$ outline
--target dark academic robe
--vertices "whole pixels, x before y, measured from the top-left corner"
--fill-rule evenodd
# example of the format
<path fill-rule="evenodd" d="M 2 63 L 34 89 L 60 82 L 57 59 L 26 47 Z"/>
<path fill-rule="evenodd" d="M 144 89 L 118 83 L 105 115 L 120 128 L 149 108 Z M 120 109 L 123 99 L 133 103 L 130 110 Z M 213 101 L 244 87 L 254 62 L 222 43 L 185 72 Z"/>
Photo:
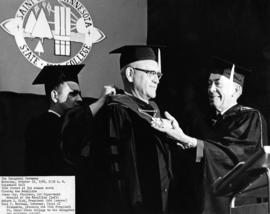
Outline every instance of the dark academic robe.
<path fill-rule="evenodd" d="M 26 173 L 29 175 L 61 175 L 65 174 L 67 169 L 65 164 L 63 161 L 61 150 L 60 151 L 61 134 L 62 118 L 51 112 L 47 112 L 32 120 L 31 120 L 27 128 L 25 133 L 26 151 Z"/>
<path fill-rule="evenodd" d="M 76 168 L 80 167 L 80 165 L 84 163 L 90 154 L 90 146 L 93 132 L 93 116 L 89 106 L 87 105 L 83 105 L 70 110 L 64 115 L 63 120 L 62 128 L 61 133 L 62 131 L 62 136 L 61 149 L 63 153 L 65 161 L 70 165 Z"/>
<path fill-rule="evenodd" d="M 65 115 L 63 119 L 63 123 L 61 132 L 62 134 L 61 148 L 64 160 L 73 170 L 75 175 L 76 181 L 76 213 L 82 214 L 86 214 L 90 213 L 97 214 L 96 203 L 95 187 L 96 185 L 94 179 L 95 172 L 93 169 L 93 163 L 90 156 L 91 149 L 92 139 L 92 134 L 94 133 L 93 126 L 93 116 L 91 111 L 88 105 L 84 106 L 84 105 L 68 111 Z"/>
<path fill-rule="evenodd" d="M 202 157 L 203 171 L 203 190 L 204 196 L 203 200 L 204 214 L 229 214 L 229 206 L 230 198 L 228 197 L 215 196 L 213 193 L 212 186 L 218 177 L 222 177 L 227 173 L 238 163 L 242 161 L 246 161 L 253 154 L 265 145 L 268 145 L 266 126 L 265 120 L 258 110 L 239 105 L 235 105 L 225 112 L 224 114 L 211 119 L 210 127 L 202 140 L 199 141 L 196 153 L 197 157 Z"/>
<path fill-rule="evenodd" d="M 116 95 L 107 106 L 106 115 L 108 128 L 106 137 L 107 141 L 111 173 L 107 181 L 111 182 L 111 189 L 107 193 L 112 202 L 112 208 L 108 213 L 128 214 L 131 213 L 156 214 L 165 212 L 167 207 L 168 193 L 169 186 L 172 175 L 171 172 L 171 166 L 170 153 L 165 135 L 153 129 L 150 124 L 152 116 L 160 117 L 160 113 L 158 107 L 154 102 L 146 103 L 134 97 L 127 95 Z"/>
<path fill-rule="evenodd" d="M 235 105 L 223 114 L 218 116 L 214 115 L 204 120 L 197 122 L 198 126 L 193 127 L 193 131 L 190 135 L 199 138 L 198 148 L 189 150 L 180 150 L 175 148 L 175 158 L 176 162 L 175 173 L 176 187 L 173 195 L 174 209 L 174 213 L 197 214 L 229 214 L 229 207 L 230 197 L 214 196 L 212 186 L 218 177 L 222 177 L 232 169 L 235 165 L 241 161 L 245 161 L 263 146 L 268 144 L 266 124 L 264 119 L 258 110 L 239 105 Z M 195 156 L 200 158 L 200 162 L 195 163 Z"/>
<path fill-rule="evenodd" d="M 27 175 L 70 175 L 75 176 L 76 186 L 76 212 L 81 214 L 94 213 L 94 199 L 91 176 L 89 163 L 88 159 L 89 157 L 90 135 L 92 132 L 92 124 L 93 118 L 92 113 L 88 105 L 74 108 L 61 117 L 58 117 L 55 113 L 47 112 L 36 118 L 30 122 L 25 134 L 26 146 L 26 157 Z"/>

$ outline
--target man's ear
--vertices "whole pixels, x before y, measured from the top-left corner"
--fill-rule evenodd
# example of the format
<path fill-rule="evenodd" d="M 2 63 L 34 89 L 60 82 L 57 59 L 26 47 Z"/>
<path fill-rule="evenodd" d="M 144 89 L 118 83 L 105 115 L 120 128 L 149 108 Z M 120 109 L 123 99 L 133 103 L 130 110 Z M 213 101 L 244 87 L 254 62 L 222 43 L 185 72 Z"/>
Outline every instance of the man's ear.
<path fill-rule="evenodd" d="M 51 100 L 55 103 L 59 102 L 58 101 L 58 92 L 56 90 L 52 90 L 50 94 L 51 96 Z"/>
<path fill-rule="evenodd" d="M 129 82 L 133 82 L 134 70 L 132 67 L 127 67 L 125 70 L 125 75 L 127 79 Z"/>
<path fill-rule="evenodd" d="M 235 83 L 234 87 L 234 91 L 235 91 L 234 95 L 237 99 L 241 96 L 242 92 L 242 86 L 238 85 L 240 84 Z"/>

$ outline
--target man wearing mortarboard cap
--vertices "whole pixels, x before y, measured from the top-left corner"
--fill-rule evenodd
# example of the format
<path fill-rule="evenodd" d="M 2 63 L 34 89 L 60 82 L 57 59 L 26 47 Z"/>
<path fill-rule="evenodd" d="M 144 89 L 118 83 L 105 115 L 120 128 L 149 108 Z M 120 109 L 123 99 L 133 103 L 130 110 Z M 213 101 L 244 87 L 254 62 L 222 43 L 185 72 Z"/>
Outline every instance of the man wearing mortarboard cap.
<path fill-rule="evenodd" d="M 104 190 L 104 193 L 111 196 L 106 207 L 111 207 L 111 213 L 153 213 L 151 214 L 165 213 L 167 209 L 168 192 L 171 176 L 170 153 L 168 148 L 166 136 L 155 131 L 150 124 L 153 117 L 160 117 L 160 112 L 158 106 L 152 99 L 156 97 L 156 91 L 161 78 L 160 47 L 141 45 L 127 45 L 110 52 L 116 54 L 120 54 L 120 62 L 121 74 L 124 86 L 124 93 L 114 96 L 108 104 L 106 113 L 109 126 L 106 136 L 106 144 L 111 152 L 111 166 L 113 170 L 112 175 L 112 187 L 110 188 L 115 190 L 113 194 L 107 193 L 111 190 Z"/>
<path fill-rule="evenodd" d="M 40 72 L 33 82 L 33 85 L 37 85 L 44 84 L 45 90 L 46 95 L 49 100 L 50 104 L 49 111 L 57 115 L 58 116 L 62 116 L 67 110 L 79 105 L 82 100 L 80 93 L 80 89 L 78 79 L 78 75 L 81 70 L 84 66 L 83 64 L 81 65 L 65 65 L 45 66 Z"/>
<path fill-rule="evenodd" d="M 216 195 L 212 187 L 215 182 L 218 178 L 223 176 L 241 161 L 245 161 L 259 149 L 268 144 L 267 139 L 266 124 L 264 118 L 258 110 L 238 104 L 238 99 L 241 95 L 245 77 L 248 70 L 233 63 L 218 57 L 211 57 L 211 67 L 207 66 L 209 72 L 208 87 L 209 103 L 215 110 L 218 116 L 211 120 L 208 131 L 202 136 L 198 136 L 200 139 L 186 135 L 179 126 L 178 121 L 167 112 L 165 112 L 165 116 L 171 123 L 173 127 L 164 127 L 160 124 L 154 121 L 152 126 L 174 138 L 179 146 L 184 149 L 193 149 L 196 162 L 202 162 L 203 170 L 203 192 L 204 196 L 202 201 L 204 214 L 230 214 L 229 208 L 230 198 L 223 195 Z"/>
<path fill-rule="evenodd" d="M 65 170 L 60 149 L 61 133 L 61 128 L 64 114 L 67 110 L 79 105 L 82 100 L 80 94 L 80 90 L 78 82 L 78 73 L 80 72 L 84 65 L 65 66 L 63 65 L 51 66 L 47 65 L 42 69 L 33 82 L 33 85 L 40 84 L 44 85 L 47 99 L 48 99 L 49 105 L 48 111 L 31 120 L 26 131 L 25 136 L 27 148 L 26 147 L 27 156 L 26 165 L 28 174 L 37 175 L 55 175 L 64 173 Z"/>
<path fill-rule="evenodd" d="M 85 127 L 81 124 L 87 123 L 91 122 L 94 116 L 105 103 L 106 95 L 111 93 L 115 90 L 111 87 L 105 86 L 99 99 L 89 105 L 82 105 L 82 98 L 78 79 L 78 75 L 84 66 L 83 64 L 79 65 L 47 65 L 42 69 L 33 82 L 34 85 L 41 84 L 45 86 L 46 97 L 48 98 L 49 106 L 48 111 L 31 120 L 25 133 L 26 147 L 26 162 L 27 174 L 34 175 L 66 175 L 75 174 L 74 167 L 66 160 L 72 157 L 80 158 L 81 150 L 86 146 L 81 144 L 83 136 L 81 135 Z M 71 124 L 75 127 L 69 135 L 62 133 L 62 129 Z M 78 190 L 76 194 L 87 188 L 78 188 L 78 183 L 80 179 L 76 175 L 76 190 Z M 76 196 L 77 202 L 82 202 L 81 194 Z M 63 139 L 69 139 L 68 143 L 65 140 L 65 147 L 63 147 Z M 82 204 L 76 205 L 77 209 Z M 72 155 L 69 155 L 72 150 Z"/>

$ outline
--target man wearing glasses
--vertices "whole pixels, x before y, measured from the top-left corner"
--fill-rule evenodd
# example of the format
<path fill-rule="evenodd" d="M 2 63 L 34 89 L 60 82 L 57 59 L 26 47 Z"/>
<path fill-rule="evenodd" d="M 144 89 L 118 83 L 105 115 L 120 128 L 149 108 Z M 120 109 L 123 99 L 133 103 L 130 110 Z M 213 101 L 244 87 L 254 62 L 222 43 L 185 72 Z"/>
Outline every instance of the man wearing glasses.
<path fill-rule="evenodd" d="M 148 46 L 125 46 L 110 52 L 121 54 L 120 59 L 121 74 L 124 86 L 124 93 L 119 95 L 113 96 L 111 101 L 107 104 L 106 118 L 109 125 L 108 132 L 106 136 L 106 142 L 108 146 L 110 165 L 111 170 L 107 185 L 111 190 L 105 190 L 107 195 L 111 195 L 106 191 L 112 191 L 113 193 L 109 199 L 112 208 L 102 213 L 166 213 L 167 209 L 168 190 L 172 174 L 171 175 L 170 152 L 166 143 L 167 139 L 165 135 L 154 130 L 150 125 L 152 118 L 159 117 L 160 113 L 158 106 L 152 99 L 156 97 L 156 91 L 162 75 L 160 67 L 160 52 L 159 48 Z"/>

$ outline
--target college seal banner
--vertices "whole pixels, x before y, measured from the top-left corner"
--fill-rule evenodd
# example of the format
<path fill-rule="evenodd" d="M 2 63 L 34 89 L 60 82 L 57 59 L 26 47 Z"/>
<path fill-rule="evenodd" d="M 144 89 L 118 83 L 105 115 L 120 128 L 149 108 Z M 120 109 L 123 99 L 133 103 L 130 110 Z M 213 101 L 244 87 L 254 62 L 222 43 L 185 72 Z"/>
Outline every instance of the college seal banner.
<path fill-rule="evenodd" d="M 38 68 L 42 68 L 46 65 L 72 65 L 82 63 L 86 58 L 90 52 L 93 44 L 102 41 L 105 37 L 102 31 L 95 27 L 89 12 L 81 2 L 77 0 L 25 0 L 19 7 L 14 18 L 6 19 L 1 23 L 1 27 L 8 33 L 13 36 L 20 51 L 27 60 Z"/>

